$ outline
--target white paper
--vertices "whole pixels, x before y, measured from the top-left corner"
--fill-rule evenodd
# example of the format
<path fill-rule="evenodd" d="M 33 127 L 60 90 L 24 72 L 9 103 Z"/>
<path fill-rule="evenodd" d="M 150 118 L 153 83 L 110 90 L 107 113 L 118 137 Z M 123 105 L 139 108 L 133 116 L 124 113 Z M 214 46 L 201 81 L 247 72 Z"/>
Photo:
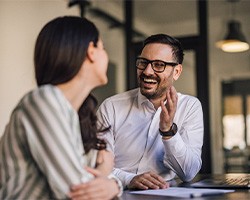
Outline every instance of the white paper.
<path fill-rule="evenodd" d="M 166 189 L 148 190 L 132 191 L 129 193 L 134 194 L 153 195 L 165 196 L 174 197 L 188 198 L 206 196 L 217 195 L 221 195 L 225 193 L 235 192 L 234 191 L 236 190 L 231 190 L 213 189 L 206 189 L 194 188 L 176 187 L 170 187 Z"/>

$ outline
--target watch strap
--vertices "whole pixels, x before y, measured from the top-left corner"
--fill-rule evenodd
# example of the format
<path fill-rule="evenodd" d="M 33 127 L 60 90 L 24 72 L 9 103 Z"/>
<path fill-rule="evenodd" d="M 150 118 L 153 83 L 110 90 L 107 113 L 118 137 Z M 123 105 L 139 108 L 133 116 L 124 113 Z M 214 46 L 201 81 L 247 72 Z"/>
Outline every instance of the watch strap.
<path fill-rule="evenodd" d="M 165 132 L 160 130 L 159 128 L 159 131 L 161 136 L 166 137 L 173 136 L 177 133 L 178 129 L 177 125 L 176 125 L 174 122 L 170 128 L 170 130 Z"/>

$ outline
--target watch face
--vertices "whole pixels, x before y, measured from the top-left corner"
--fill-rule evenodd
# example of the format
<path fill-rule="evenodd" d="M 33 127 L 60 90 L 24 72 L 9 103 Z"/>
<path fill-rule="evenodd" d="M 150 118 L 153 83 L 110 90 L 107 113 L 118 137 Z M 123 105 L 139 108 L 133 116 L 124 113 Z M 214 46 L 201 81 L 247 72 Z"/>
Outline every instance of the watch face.
<path fill-rule="evenodd" d="M 163 132 L 160 130 L 159 129 L 161 136 L 165 137 L 164 136 L 166 137 L 167 136 L 174 136 L 176 133 L 178 129 L 176 124 L 174 123 L 173 123 L 169 131 Z"/>

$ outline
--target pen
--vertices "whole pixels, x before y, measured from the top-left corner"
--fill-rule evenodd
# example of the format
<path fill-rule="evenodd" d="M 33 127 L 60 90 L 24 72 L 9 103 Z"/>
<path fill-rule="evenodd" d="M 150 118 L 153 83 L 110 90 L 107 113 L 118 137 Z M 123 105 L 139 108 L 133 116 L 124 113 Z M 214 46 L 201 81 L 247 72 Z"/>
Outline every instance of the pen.
<path fill-rule="evenodd" d="M 192 198 L 201 197 L 211 196 L 225 194 L 222 192 L 206 192 L 204 193 L 194 193 L 190 194 L 191 199 Z"/>

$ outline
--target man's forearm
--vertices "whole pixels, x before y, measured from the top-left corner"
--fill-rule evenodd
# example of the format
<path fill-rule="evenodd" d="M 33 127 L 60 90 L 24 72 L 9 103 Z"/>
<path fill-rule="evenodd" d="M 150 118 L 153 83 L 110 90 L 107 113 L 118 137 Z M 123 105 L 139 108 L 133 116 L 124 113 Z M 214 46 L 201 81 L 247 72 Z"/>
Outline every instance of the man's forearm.
<path fill-rule="evenodd" d="M 136 174 L 128 172 L 125 171 L 117 168 L 114 168 L 112 172 L 113 176 L 114 174 L 122 183 L 124 189 L 130 182 Z"/>

